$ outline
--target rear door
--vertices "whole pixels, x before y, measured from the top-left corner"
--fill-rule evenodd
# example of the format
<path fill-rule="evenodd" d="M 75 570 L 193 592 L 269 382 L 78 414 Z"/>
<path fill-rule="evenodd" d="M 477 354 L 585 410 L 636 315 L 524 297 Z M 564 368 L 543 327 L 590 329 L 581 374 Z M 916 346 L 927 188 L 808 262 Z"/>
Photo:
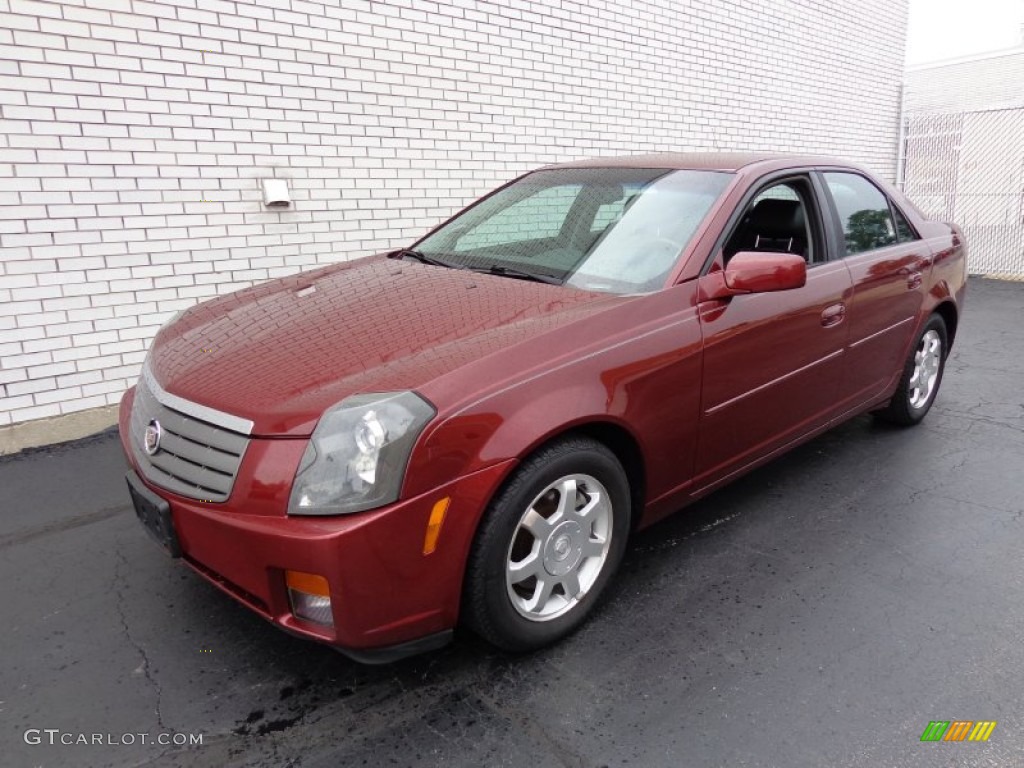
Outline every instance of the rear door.
<path fill-rule="evenodd" d="M 853 281 L 853 294 L 848 304 L 849 336 L 839 394 L 846 410 L 853 409 L 882 394 L 900 373 L 924 301 L 925 283 L 930 263 L 930 251 L 904 216 L 883 191 L 865 176 L 854 171 L 822 171 L 823 185 L 829 197 L 837 235 L 839 255 L 849 270 Z"/>
<path fill-rule="evenodd" d="M 772 293 L 751 294 L 701 301 L 699 313 L 705 347 L 699 444 L 695 480 L 695 491 L 715 483 L 755 460 L 825 424 L 836 411 L 836 400 L 847 336 L 845 304 L 851 291 L 850 275 L 843 261 L 828 260 L 825 221 L 810 174 L 796 174 L 763 183 L 740 213 L 701 283 L 707 296 L 731 256 L 737 251 L 762 250 L 798 253 L 808 261 L 807 282 L 803 288 Z"/>

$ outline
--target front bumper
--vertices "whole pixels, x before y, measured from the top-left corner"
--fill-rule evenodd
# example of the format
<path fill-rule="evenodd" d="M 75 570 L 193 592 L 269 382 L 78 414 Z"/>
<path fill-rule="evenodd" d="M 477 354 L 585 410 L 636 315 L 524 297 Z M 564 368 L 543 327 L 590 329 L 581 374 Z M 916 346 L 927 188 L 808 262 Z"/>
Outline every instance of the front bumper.
<path fill-rule="evenodd" d="M 138 481 L 169 504 L 182 558 L 191 568 L 225 592 L 288 632 L 335 646 L 362 662 L 387 661 L 444 644 L 457 622 L 464 568 L 480 514 L 513 462 L 503 462 L 458 479 L 426 493 L 371 511 L 344 516 L 316 517 L 285 516 L 290 480 L 282 486 L 281 478 L 292 478 L 305 444 L 304 440 L 255 438 L 244 459 L 231 497 L 224 503 L 203 502 L 179 496 L 142 480 Z M 285 583 L 287 569 L 326 577 L 330 589 L 333 627 L 303 621 L 292 614 Z M 426 526 L 435 502 L 447 496 L 451 499 L 435 551 L 423 555 Z M 123 398 L 120 413 L 121 439 L 130 463 L 134 463 L 127 441 L 133 391 Z"/>

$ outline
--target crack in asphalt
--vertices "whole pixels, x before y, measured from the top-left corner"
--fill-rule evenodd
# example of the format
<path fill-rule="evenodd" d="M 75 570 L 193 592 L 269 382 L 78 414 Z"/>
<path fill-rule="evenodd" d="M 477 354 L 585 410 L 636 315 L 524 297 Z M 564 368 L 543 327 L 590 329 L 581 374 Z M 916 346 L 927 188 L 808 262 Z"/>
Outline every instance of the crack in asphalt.
<path fill-rule="evenodd" d="M 142 659 L 141 669 L 145 678 L 154 688 L 156 695 L 156 701 L 155 712 L 158 724 L 162 731 L 167 731 L 162 712 L 162 687 L 151 672 L 149 657 L 144 647 L 133 636 L 129 627 L 124 607 L 124 594 L 122 586 L 121 572 L 122 566 L 128 566 L 128 562 L 120 548 L 115 548 L 117 558 L 114 565 L 112 589 L 116 597 L 115 605 L 119 618 L 122 632 L 129 643 L 136 651 Z M 169 750 L 165 749 L 160 755 L 166 754 Z"/>
<path fill-rule="evenodd" d="M 551 735 L 532 715 L 515 706 L 504 708 L 500 706 L 486 694 L 478 690 L 473 695 L 494 715 L 516 724 L 527 737 L 533 739 L 536 744 L 543 744 L 547 746 L 547 751 L 565 768 L 584 768 L 587 764 L 584 756 L 574 751 Z"/>
<path fill-rule="evenodd" d="M 0 549 L 22 544 L 43 537 L 103 521 L 131 510 L 131 504 L 121 504 L 70 518 L 25 529 L 8 534 L 0 536 Z"/>

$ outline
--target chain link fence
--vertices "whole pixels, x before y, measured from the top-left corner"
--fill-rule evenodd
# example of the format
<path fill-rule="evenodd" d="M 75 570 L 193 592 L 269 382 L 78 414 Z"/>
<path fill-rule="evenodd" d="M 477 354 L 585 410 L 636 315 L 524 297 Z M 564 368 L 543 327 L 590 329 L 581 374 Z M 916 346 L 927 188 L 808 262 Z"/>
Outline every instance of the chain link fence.
<path fill-rule="evenodd" d="M 898 179 L 899 187 L 926 215 L 944 221 L 953 221 L 962 228 L 968 245 L 968 266 L 970 273 L 1024 279 L 1024 111 L 1023 107 L 944 113 L 907 113 L 903 114 L 901 157 Z"/>

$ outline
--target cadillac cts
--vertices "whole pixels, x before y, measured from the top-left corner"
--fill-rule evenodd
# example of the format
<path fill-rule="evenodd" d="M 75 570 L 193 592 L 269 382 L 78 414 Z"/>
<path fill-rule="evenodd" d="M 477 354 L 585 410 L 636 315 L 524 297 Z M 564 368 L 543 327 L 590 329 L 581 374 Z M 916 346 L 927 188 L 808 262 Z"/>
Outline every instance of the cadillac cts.
<path fill-rule="evenodd" d="M 131 468 L 127 479 L 139 518 L 167 550 L 230 595 L 287 631 L 336 646 L 359 660 L 384 661 L 444 644 L 460 622 L 504 650 L 525 651 L 562 638 L 585 620 L 616 570 L 631 533 L 839 422 L 867 410 L 903 426 L 920 422 L 935 399 L 961 314 L 965 283 L 965 245 L 956 226 L 927 220 L 899 193 L 854 166 L 823 158 L 720 155 L 654 155 L 553 165 L 527 174 L 483 198 L 409 247 L 272 281 L 200 304 L 169 322 L 156 336 L 137 385 L 121 401 L 120 432 Z"/>

